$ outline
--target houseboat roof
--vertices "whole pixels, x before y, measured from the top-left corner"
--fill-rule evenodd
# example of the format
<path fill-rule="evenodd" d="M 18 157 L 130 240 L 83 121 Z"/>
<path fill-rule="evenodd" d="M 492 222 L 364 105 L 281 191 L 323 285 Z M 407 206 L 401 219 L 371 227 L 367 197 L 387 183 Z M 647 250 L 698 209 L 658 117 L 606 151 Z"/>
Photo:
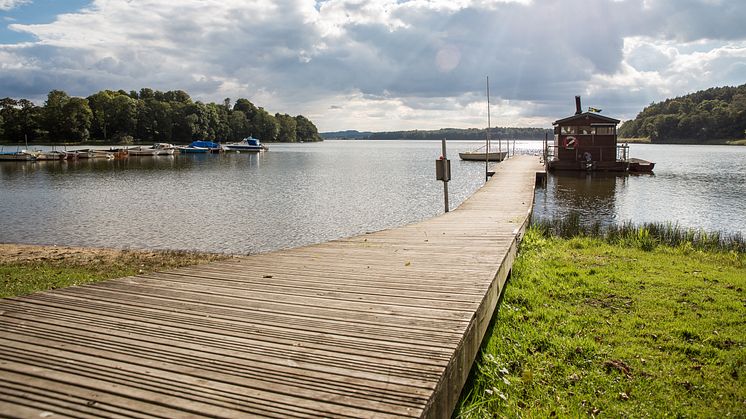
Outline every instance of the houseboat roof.
<path fill-rule="evenodd" d="M 553 122 L 553 125 L 558 125 L 579 120 L 587 120 L 594 119 L 599 122 L 605 122 L 609 123 L 618 124 L 620 120 L 604 116 L 597 113 L 591 112 L 583 112 L 585 113 L 576 114 Z"/>

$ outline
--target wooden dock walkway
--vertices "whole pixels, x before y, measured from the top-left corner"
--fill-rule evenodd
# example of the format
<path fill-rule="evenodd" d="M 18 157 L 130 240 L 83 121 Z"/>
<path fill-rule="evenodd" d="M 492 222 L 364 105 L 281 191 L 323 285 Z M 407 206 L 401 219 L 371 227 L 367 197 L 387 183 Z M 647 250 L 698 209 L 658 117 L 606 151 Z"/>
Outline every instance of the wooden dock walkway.
<path fill-rule="evenodd" d="M 516 156 L 496 166 L 496 175 L 456 210 L 426 221 L 394 229 L 308 246 L 220 262 L 0 300 L 0 416 L 23 417 L 252 417 L 450 417 L 486 329 L 515 256 L 518 235 L 523 231 L 532 207 L 536 172 L 543 170 L 538 157 Z"/>

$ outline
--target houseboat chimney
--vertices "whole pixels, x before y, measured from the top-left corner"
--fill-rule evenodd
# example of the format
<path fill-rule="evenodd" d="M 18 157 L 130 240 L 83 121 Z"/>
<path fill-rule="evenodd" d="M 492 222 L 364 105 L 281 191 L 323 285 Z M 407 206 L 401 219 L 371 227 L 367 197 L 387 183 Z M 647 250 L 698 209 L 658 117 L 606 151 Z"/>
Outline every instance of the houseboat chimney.
<path fill-rule="evenodd" d="M 580 96 L 575 96 L 575 98 L 576 110 L 575 115 L 578 115 L 582 113 L 581 106 L 581 100 Z"/>

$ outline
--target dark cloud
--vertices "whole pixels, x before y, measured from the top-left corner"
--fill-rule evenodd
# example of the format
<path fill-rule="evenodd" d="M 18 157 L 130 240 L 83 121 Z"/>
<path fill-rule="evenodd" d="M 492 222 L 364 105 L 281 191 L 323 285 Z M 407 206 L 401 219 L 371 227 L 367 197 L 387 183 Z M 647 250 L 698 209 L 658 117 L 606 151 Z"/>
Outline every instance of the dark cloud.
<path fill-rule="evenodd" d="M 388 111 L 375 108 L 397 106 L 440 120 L 450 112 L 456 122 L 472 103 L 484 100 L 484 77 L 490 76 L 493 98 L 525 104 L 522 117 L 550 121 L 563 114 L 575 94 L 582 94 L 589 105 L 630 117 L 649 102 L 675 93 L 746 79 L 746 26 L 741 22 L 746 15 L 746 1 L 607 0 L 587 1 L 538 0 L 526 4 L 509 2 L 461 8 L 445 3 L 404 2 L 376 3 L 361 1 L 333 0 L 318 3 L 296 0 L 266 3 L 229 2 L 208 8 L 200 2 L 169 3 L 150 0 L 147 6 L 136 1 L 125 4 L 101 2 L 82 13 L 65 16 L 48 25 L 31 26 L 15 25 L 14 29 L 34 34 L 40 42 L 26 47 L 0 47 L 0 86 L 5 95 L 31 97 L 59 88 L 83 96 L 104 88 L 138 89 L 144 86 L 162 90 L 181 89 L 207 101 L 239 96 L 267 100 L 260 105 L 292 113 L 309 112 L 325 119 L 324 110 L 337 111 L 343 99 L 366 103 L 371 109 L 359 115 L 379 115 Z M 692 42 L 707 39 L 705 51 L 692 51 Z"/>

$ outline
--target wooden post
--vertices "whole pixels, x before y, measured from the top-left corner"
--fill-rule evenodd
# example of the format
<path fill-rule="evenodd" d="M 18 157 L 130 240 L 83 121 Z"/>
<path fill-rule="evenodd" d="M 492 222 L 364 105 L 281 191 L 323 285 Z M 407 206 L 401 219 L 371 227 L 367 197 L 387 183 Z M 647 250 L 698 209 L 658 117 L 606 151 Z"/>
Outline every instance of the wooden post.
<path fill-rule="evenodd" d="M 448 188 L 448 180 L 450 180 L 450 173 L 448 173 L 447 178 L 443 181 L 444 189 L 444 195 L 445 213 L 449 212 Z M 445 137 L 442 141 L 442 158 L 447 166 L 448 162 L 446 151 L 446 141 Z"/>
<path fill-rule="evenodd" d="M 485 182 L 489 181 L 489 171 L 488 166 L 489 166 L 490 140 L 490 131 L 491 127 L 490 114 L 490 103 L 489 80 L 488 75 L 486 79 L 487 83 L 487 97 L 488 125 L 486 139 L 485 152 L 486 150 L 485 157 Z"/>

